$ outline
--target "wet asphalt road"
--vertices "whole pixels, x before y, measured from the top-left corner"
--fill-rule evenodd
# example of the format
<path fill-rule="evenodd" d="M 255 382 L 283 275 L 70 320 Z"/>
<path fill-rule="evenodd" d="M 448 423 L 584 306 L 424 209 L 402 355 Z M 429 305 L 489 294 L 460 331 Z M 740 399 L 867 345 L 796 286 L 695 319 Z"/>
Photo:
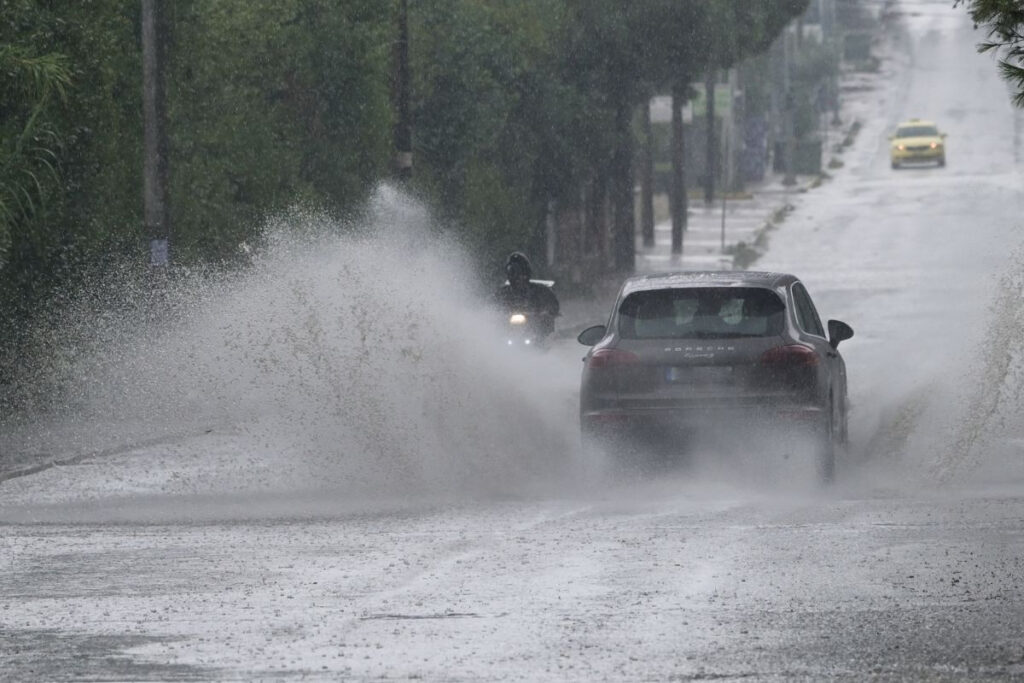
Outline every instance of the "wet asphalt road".
<path fill-rule="evenodd" d="M 807 678 L 963 680 L 1024 675 L 1021 536 L 1022 502 L 1020 496 L 960 491 L 954 496 L 765 496 L 682 481 L 619 488 L 602 502 L 514 503 L 328 515 L 321 519 L 212 521 L 226 511 L 194 508 L 212 519 L 204 523 L 141 524 L 129 520 L 149 514 L 142 500 L 91 515 L 115 514 L 120 523 L 24 524 L 5 529 L 5 556 L 14 560 L 5 572 L 2 605 L 5 680 L 192 680 L 313 678 L 464 680 L 650 680 L 718 678 Z"/>
<path fill-rule="evenodd" d="M 1000 298 L 998 276 L 1016 272 L 1020 208 L 1019 126 L 991 60 L 975 55 L 969 21 L 946 3 L 905 1 L 888 69 L 857 105 L 865 125 L 832 183 L 793 200 L 796 211 L 776 232 L 761 266 L 800 273 L 825 316 L 850 321 L 858 335 L 843 347 L 851 377 L 854 446 L 834 488 L 816 487 L 799 458 L 766 463 L 750 455 L 629 481 L 602 476 L 600 463 L 575 462 L 546 472 L 558 495 L 540 485 L 461 495 L 341 494 L 325 486 L 253 494 L 238 480 L 255 476 L 248 433 L 219 433 L 87 459 L 0 484 L 0 680 L 667 680 L 736 679 L 963 680 L 1024 678 L 1024 470 L 1012 418 L 998 429 L 969 410 L 995 393 L 1012 402 L 1012 377 L 994 375 L 984 348 L 994 319 L 1016 304 Z M 948 168 L 889 170 L 885 136 L 894 122 L 915 115 L 935 118 L 951 136 Z M 576 375 L 580 348 L 565 347 L 553 353 Z M 964 442 L 974 426 L 992 437 Z M 283 476 L 271 465 L 260 476 Z"/>

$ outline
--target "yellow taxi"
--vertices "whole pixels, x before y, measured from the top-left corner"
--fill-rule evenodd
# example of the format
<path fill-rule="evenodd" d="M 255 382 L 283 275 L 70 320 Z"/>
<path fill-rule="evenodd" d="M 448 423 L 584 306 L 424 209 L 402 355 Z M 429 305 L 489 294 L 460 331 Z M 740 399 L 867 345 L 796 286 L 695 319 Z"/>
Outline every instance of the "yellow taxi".
<path fill-rule="evenodd" d="M 940 132 L 934 122 L 918 119 L 911 119 L 899 124 L 894 134 L 890 136 L 890 155 L 892 168 L 897 169 L 905 162 L 936 162 L 938 166 L 945 166 L 946 159 L 944 141 L 946 134 Z"/>

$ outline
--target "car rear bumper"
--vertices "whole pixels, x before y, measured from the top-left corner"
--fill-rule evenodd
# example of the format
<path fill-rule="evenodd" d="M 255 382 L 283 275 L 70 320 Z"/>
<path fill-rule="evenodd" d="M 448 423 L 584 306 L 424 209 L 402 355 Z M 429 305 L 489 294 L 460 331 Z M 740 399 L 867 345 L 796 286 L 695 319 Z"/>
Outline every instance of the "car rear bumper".
<path fill-rule="evenodd" d="M 891 160 L 894 162 L 932 161 L 941 160 L 944 156 L 944 149 L 940 148 L 932 149 L 930 148 L 925 150 L 891 150 Z"/>
<path fill-rule="evenodd" d="M 658 427 L 669 427 L 689 429 L 715 428 L 738 429 L 821 424 L 826 416 L 826 410 L 819 405 L 801 403 L 745 404 L 732 404 L 682 408 L 672 407 L 630 409 L 610 408 L 581 412 L 581 427 L 588 432 L 608 432 L 641 430 Z"/>

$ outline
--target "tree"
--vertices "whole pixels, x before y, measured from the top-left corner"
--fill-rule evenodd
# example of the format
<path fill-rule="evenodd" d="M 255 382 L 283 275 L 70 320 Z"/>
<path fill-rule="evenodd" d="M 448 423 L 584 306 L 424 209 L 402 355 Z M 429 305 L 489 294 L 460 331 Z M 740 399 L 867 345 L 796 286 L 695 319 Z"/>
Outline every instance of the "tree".
<path fill-rule="evenodd" d="M 659 87 L 669 89 L 673 95 L 673 181 L 671 191 L 673 229 L 673 253 L 681 253 L 687 206 L 685 170 L 677 166 L 684 161 L 683 127 L 678 119 L 683 100 L 689 99 L 694 93 L 689 84 L 700 77 L 710 84 L 717 70 L 730 68 L 738 62 L 767 50 L 775 38 L 793 18 L 805 12 L 810 0 L 767 0 L 760 2 L 745 0 L 657 0 L 646 5 L 649 41 L 646 56 L 651 60 L 647 77 Z M 709 200 L 713 196 L 714 166 L 712 88 L 708 86 L 708 172 L 705 179 L 705 197 Z"/>
<path fill-rule="evenodd" d="M 636 107 L 650 96 L 651 88 L 649 73 L 652 46 L 658 35 L 650 6 L 646 3 L 625 3 L 614 0 L 567 0 L 569 16 L 565 41 L 567 77 L 580 92 L 593 92 L 593 101 L 589 103 L 591 115 L 604 119 L 600 126 L 607 134 L 599 148 L 607 160 L 598 173 L 606 174 L 613 216 L 612 245 L 612 264 L 616 270 L 628 272 L 633 270 L 635 257 L 635 236 L 633 164 L 634 148 L 633 113 Z"/>
<path fill-rule="evenodd" d="M 236 0 L 182 0 L 164 4 L 175 41 L 170 47 L 167 100 L 171 158 L 176 162 L 171 179 L 177 263 L 221 260 L 261 231 L 264 215 L 305 200 L 345 211 L 357 205 L 386 171 L 391 120 L 387 83 L 392 26 L 388 3 L 371 0 L 287 0 L 253 3 Z M 48 314 L 57 293 L 71 291 L 119 261 L 142 264 L 147 254 L 142 211 L 142 76 L 139 1 L 99 0 L 77 3 L 0 0 L 0 202 L 0 340 L 8 341 L 28 317 Z"/>
<path fill-rule="evenodd" d="M 976 27 L 980 26 L 986 28 L 988 40 L 980 44 L 978 48 L 979 52 L 996 51 L 1005 54 L 998 64 L 1003 77 L 1015 86 L 1017 92 L 1013 98 L 1014 105 L 1024 108 L 1024 5 L 1016 0 L 956 0 L 955 6 L 965 5 Z"/>
<path fill-rule="evenodd" d="M 5 266 L 12 241 L 12 233 L 17 225 L 27 223 L 47 199 L 60 179 L 57 169 L 59 148 L 63 142 L 48 118 L 48 106 L 54 97 L 64 99 L 70 80 L 66 57 L 57 53 L 36 56 L 28 49 L 9 44 L 0 46 L 0 72 L 8 77 L 0 83 L 0 100 L 5 103 L 0 121 L 0 271 Z"/>
<path fill-rule="evenodd" d="M 754 3 L 737 0 L 711 0 L 707 6 L 706 24 L 701 34 L 708 41 L 701 53 L 705 55 L 704 67 L 709 84 L 712 80 L 711 73 L 723 69 L 729 69 L 737 63 L 767 50 L 775 39 L 791 21 L 799 17 L 806 11 L 810 0 L 772 0 Z M 713 105 L 713 93 L 709 87 L 707 117 L 708 156 L 705 183 L 705 201 L 711 203 L 714 194 L 715 166 L 714 124 Z"/>
<path fill-rule="evenodd" d="M 4 21 L 0 23 L 0 42 L 7 56 L 0 87 L 4 88 L 0 118 L 8 172 L 16 168 L 22 179 L 32 172 L 35 195 L 29 212 L 17 212 L 17 229 L 10 234 L 5 266 L 0 272 L 0 307 L 9 321 L 38 305 L 49 290 L 80 267 L 87 254 L 113 253 L 126 235 L 137 232 L 141 161 L 135 141 L 140 138 L 138 85 L 141 79 L 135 16 L 118 0 L 99 0 L 62 6 L 25 0 L 6 0 L 3 4 Z M 20 133 L 30 121 L 33 155 L 13 154 L 12 125 Z M 9 68 L 11 60 L 36 63 L 31 73 Z M 32 83 L 28 91 L 17 86 Z"/>
<path fill-rule="evenodd" d="M 418 166 L 412 187 L 436 206 L 441 215 L 489 270 L 498 269 L 511 249 L 539 252 L 549 200 L 570 194 L 584 147 L 574 144 L 573 117 L 586 108 L 579 103 L 581 96 L 562 76 L 558 36 L 564 25 L 565 10 L 562 0 L 541 0 L 525 3 L 508 0 L 431 0 L 409 4 L 410 55 L 413 86 L 412 117 L 415 123 L 414 149 Z"/>
<path fill-rule="evenodd" d="M 170 5 L 172 32 L 167 98 L 170 145 L 172 215 L 179 259 L 217 259 L 236 253 L 238 245 L 259 235 L 264 215 L 305 201 L 341 211 L 359 203 L 377 180 L 386 174 L 390 156 L 392 119 L 388 86 L 393 25 L 389 3 L 361 0 L 339 3 L 328 0 L 287 0 L 253 3 L 236 0 L 181 0 Z"/>
<path fill-rule="evenodd" d="M 653 247 L 655 243 L 655 225 L 653 205 L 654 187 L 654 158 L 653 148 L 654 140 L 650 101 L 641 105 L 641 142 L 638 162 L 639 178 L 641 189 L 641 213 L 642 237 L 644 246 L 648 248 Z"/>
<path fill-rule="evenodd" d="M 655 89 L 668 90 L 672 97 L 671 153 L 672 170 L 669 194 L 672 225 L 672 254 L 682 254 L 682 235 L 686 228 L 686 218 L 688 211 L 684 162 L 685 146 L 682 109 L 693 93 L 690 85 L 701 66 L 701 50 L 708 48 L 700 33 L 705 27 L 706 5 L 692 0 L 659 0 L 648 5 L 650 29 L 652 36 L 647 54 L 647 77 Z"/>

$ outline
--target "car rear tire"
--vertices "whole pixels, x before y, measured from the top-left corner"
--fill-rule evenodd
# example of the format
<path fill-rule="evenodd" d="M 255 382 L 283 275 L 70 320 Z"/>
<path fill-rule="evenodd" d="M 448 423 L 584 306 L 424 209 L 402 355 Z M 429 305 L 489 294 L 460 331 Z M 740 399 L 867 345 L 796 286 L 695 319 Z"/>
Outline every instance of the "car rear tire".
<path fill-rule="evenodd" d="M 944 156 L 939 158 L 937 163 L 939 167 L 945 167 L 946 163 L 945 157 Z"/>
<path fill-rule="evenodd" d="M 832 409 L 830 405 L 828 415 L 824 423 L 819 429 L 816 462 L 818 477 L 821 483 L 830 485 L 835 479 L 835 474 L 837 443 L 837 435 L 834 427 Z"/>
<path fill-rule="evenodd" d="M 891 163 L 891 167 L 893 170 L 897 170 L 900 168 L 900 164 L 896 161 L 892 161 Z"/>

